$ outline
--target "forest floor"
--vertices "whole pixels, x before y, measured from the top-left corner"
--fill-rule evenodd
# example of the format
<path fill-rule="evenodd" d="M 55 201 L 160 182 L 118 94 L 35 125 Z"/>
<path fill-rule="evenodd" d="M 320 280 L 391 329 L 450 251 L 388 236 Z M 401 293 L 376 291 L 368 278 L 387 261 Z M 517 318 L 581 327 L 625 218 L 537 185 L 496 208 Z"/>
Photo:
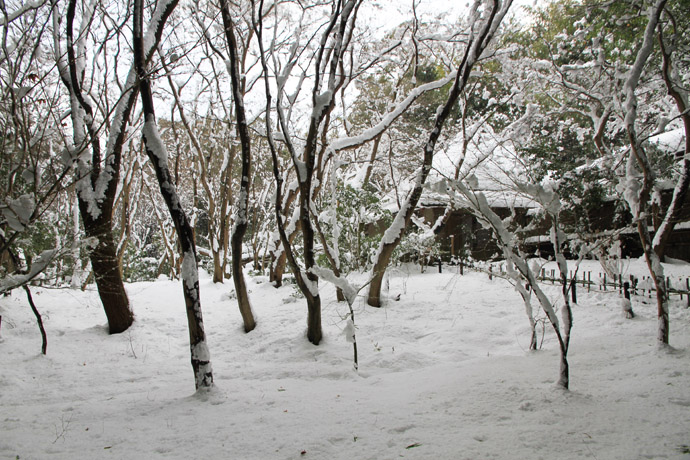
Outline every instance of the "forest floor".
<path fill-rule="evenodd" d="M 656 345 L 657 318 L 654 298 L 633 297 L 634 320 L 622 317 L 619 291 L 595 292 L 578 291 L 570 353 L 570 392 L 555 387 L 559 369 L 558 342 L 547 324 L 540 351 L 528 352 L 529 325 L 520 296 L 505 280 L 476 272 L 458 273 L 457 267 L 446 267 L 443 273 L 410 265 L 390 270 L 390 298 L 381 309 L 369 308 L 360 297 L 355 305 L 360 372 L 353 370 L 353 350 L 344 335 L 348 305 L 336 302 L 333 287 L 322 281 L 324 341 L 317 347 L 306 342 L 306 305 L 290 284 L 275 290 L 264 277 L 247 278 L 258 329 L 245 335 L 230 281 L 216 286 L 206 274 L 201 279 L 202 303 L 216 386 L 210 393 L 195 394 L 181 285 L 176 281 L 164 280 L 127 284 L 137 323 L 124 334 L 108 336 L 96 290 L 33 288 L 34 300 L 43 314 L 49 342 L 47 356 L 40 355 L 40 336 L 22 289 L 0 300 L 0 458 L 15 459 L 375 459 L 527 459 L 531 460 L 598 459 L 690 459 L 690 311 L 685 298 L 671 300 L 671 349 L 660 351 Z M 690 264 L 666 265 L 669 275 L 690 277 Z M 644 264 L 635 260 L 626 271 L 646 275 Z M 557 286 L 546 285 L 553 300 L 559 297 Z M 593 261 L 588 269 L 601 271 Z"/>

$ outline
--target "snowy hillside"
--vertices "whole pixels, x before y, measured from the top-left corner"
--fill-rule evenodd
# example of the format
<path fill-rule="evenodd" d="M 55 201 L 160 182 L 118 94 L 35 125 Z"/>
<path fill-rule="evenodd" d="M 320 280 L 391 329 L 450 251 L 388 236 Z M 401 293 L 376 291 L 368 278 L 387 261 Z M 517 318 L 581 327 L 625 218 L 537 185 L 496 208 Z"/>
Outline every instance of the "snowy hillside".
<path fill-rule="evenodd" d="M 264 278 L 247 278 L 258 327 L 245 335 L 230 284 L 213 285 L 208 275 L 201 279 L 201 292 L 216 387 L 210 394 L 195 394 L 181 286 L 178 282 L 164 280 L 126 285 L 137 319 L 134 327 L 122 334 L 109 336 L 96 291 L 34 289 L 34 300 L 44 316 L 49 341 L 47 357 L 40 355 L 40 335 L 21 289 L 0 300 L 0 458 L 15 459 L 373 459 L 624 459 L 690 459 L 690 309 L 675 295 L 671 305 L 671 352 L 656 349 L 656 306 L 653 299 L 633 297 L 634 320 L 626 320 L 621 312 L 619 292 L 578 292 L 570 354 L 571 392 L 565 392 L 553 386 L 558 376 L 558 346 L 547 324 L 542 350 L 528 353 L 529 326 L 520 297 L 505 280 L 474 272 L 460 276 L 452 266 L 441 274 L 411 266 L 392 270 L 389 295 L 401 297 L 376 310 L 359 299 L 355 305 L 360 372 L 352 370 L 352 347 L 343 334 L 348 305 L 336 303 L 332 286 L 323 283 L 325 341 L 315 347 L 305 339 L 306 305 L 290 284 L 276 291 Z M 689 276 L 689 265 L 673 265 L 666 272 Z M 646 273 L 639 261 L 629 269 Z M 554 299 L 558 291 L 548 286 Z"/>

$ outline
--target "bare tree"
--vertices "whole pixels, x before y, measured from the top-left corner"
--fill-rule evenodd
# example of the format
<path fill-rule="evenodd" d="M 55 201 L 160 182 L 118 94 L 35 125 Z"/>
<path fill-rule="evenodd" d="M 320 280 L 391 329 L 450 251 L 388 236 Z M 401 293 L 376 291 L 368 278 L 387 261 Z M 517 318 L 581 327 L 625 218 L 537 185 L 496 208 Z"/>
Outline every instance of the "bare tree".
<path fill-rule="evenodd" d="M 507 263 L 508 275 L 523 298 L 531 322 L 530 290 L 534 293 L 554 330 L 559 344 L 560 352 L 560 369 L 558 385 L 565 389 L 569 389 L 569 365 L 567 357 L 570 343 L 570 334 L 572 327 L 572 313 L 568 298 L 567 264 L 561 250 L 563 232 L 558 223 L 558 214 L 561 205 L 557 194 L 537 185 L 529 185 L 530 194 L 541 201 L 551 220 L 551 242 L 556 252 L 561 279 L 564 304 L 562 308 L 562 324 L 558 318 L 554 304 L 540 286 L 537 275 L 527 261 L 527 255 L 518 247 L 519 238 L 509 229 L 504 221 L 495 213 L 484 194 L 473 190 L 461 181 L 449 181 L 450 187 L 459 193 L 465 205 L 487 226 L 491 229 Z M 527 289 L 522 283 L 527 283 Z"/>
<path fill-rule="evenodd" d="M 322 338 L 321 317 L 321 301 L 318 288 L 318 276 L 310 270 L 315 264 L 314 247 L 315 231 L 312 221 L 315 171 L 318 166 L 317 158 L 322 150 L 318 146 L 322 131 L 328 126 L 329 117 L 335 106 L 335 95 L 348 80 L 348 73 L 345 63 L 346 52 L 351 42 L 360 1 L 356 0 L 333 3 L 330 17 L 324 27 L 313 56 L 313 70 L 310 105 L 312 109 L 301 154 L 297 151 L 296 141 L 291 134 L 288 116 L 285 112 L 283 102 L 286 96 L 285 82 L 295 64 L 291 61 L 280 75 L 276 75 L 277 89 L 276 109 L 280 128 L 285 145 L 298 179 L 298 219 L 302 234 L 304 269 L 298 263 L 283 221 L 282 204 L 282 177 L 276 144 L 271 125 L 272 93 L 269 81 L 268 55 L 263 45 L 263 0 L 258 3 L 258 18 L 254 11 L 253 24 L 258 38 L 266 92 L 266 122 L 267 134 L 274 164 L 274 174 L 278 191 L 276 195 L 276 218 L 282 245 L 298 286 L 306 298 L 308 307 L 307 336 L 310 342 L 318 346 Z M 293 54 L 299 46 L 293 46 Z"/>
<path fill-rule="evenodd" d="M 674 12 L 667 8 L 663 11 L 668 18 L 670 33 L 664 33 L 664 24 L 659 24 L 657 34 L 658 41 L 662 58 L 661 69 L 662 78 L 666 87 L 668 94 L 672 97 L 683 125 L 685 154 L 682 159 L 671 201 L 660 223 L 656 228 L 653 242 L 653 250 L 663 262 L 666 245 L 675 225 L 679 220 L 679 216 L 686 199 L 690 183 L 690 158 L 688 154 L 690 150 L 690 103 L 688 99 L 688 90 L 683 86 L 678 74 L 677 63 L 678 57 L 674 58 L 674 53 L 677 57 L 680 51 L 678 46 L 681 38 L 687 31 L 679 30 Z"/>
<path fill-rule="evenodd" d="M 183 256 L 182 267 L 182 283 L 187 315 L 190 341 L 191 361 L 197 390 L 213 387 L 213 378 L 209 352 L 206 340 L 201 309 L 196 250 L 193 231 L 179 198 L 168 165 L 167 150 L 160 138 L 156 122 L 153 97 L 151 88 L 150 75 L 146 70 L 145 38 L 143 32 L 143 0 L 134 0 L 134 18 L 133 37 L 134 61 L 139 83 L 141 98 L 145 120 L 142 134 L 147 153 L 156 173 L 161 193 L 173 220 Z M 177 0 L 170 0 L 159 4 L 150 21 L 151 25 L 156 28 L 162 28 L 166 18 L 177 4 Z"/>
<path fill-rule="evenodd" d="M 182 261 L 182 286 L 187 314 L 187 323 L 189 330 L 189 343 L 196 390 L 213 387 L 213 373 L 211 369 L 211 358 L 206 341 L 199 289 L 199 270 L 197 266 L 197 255 L 193 229 L 179 199 L 168 165 L 168 153 L 159 135 L 151 88 L 150 74 L 146 70 L 145 38 L 143 32 L 143 0 L 135 0 L 134 5 L 134 22 L 133 33 L 134 61 L 138 79 L 144 116 L 143 138 L 147 154 L 156 173 L 160 190 L 174 223 L 183 256 Z M 151 19 L 151 25 L 155 28 L 162 28 L 166 18 L 177 4 L 177 0 L 170 0 L 159 4 Z"/>
<path fill-rule="evenodd" d="M 54 50 L 62 82 L 69 92 L 73 135 L 72 158 L 75 164 L 79 208 L 87 236 L 96 240 L 97 244 L 90 252 L 91 265 L 108 321 L 110 333 L 121 333 L 129 327 L 134 319 L 120 273 L 112 227 L 113 206 L 120 173 L 120 166 L 125 135 L 125 131 L 134 101 L 131 96 L 135 89 L 130 85 L 125 92 L 111 123 L 112 130 L 104 153 L 102 149 L 98 119 L 90 96 L 84 87 L 88 87 L 93 83 L 85 81 L 85 54 L 88 32 L 94 21 L 94 4 L 81 9 L 81 22 L 76 38 L 74 32 L 78 1 L 69 0 L 64 23 L 64 36 L 66 53 L 62 51 L 61 25 L 63 21 L 57 2 L 53 2 Z"/>
<path fill-rule="evenodd" d="M 0 273 L 9 274 L 23 268 L 12 263 L 12 254 L 19 255 L 29 264 L 39 249 L 20 241 L 43 225 L 56 230 L 50 231 L 56 251 L 66 243 L 60 238 L 59 229 L 67 224 L 63 219 L 60 207 L 66 200 L 70 168 L 53 149 L 53 145 L 60 142 L 60 95 L 55 90 L 56 79 L 49 64 L 40 58 L 46 50 L 45 37 L 49 35 L 50 11 L 43 2 L 28 3 L 11 12 L 3 1 L 0 5 L 0 109 L 0 129 L 3 134 L 0 139 Z"/>
<path fill-rule="evenodd" d="M 227 0 L 223 0 L 221 7 L 221 12 L 226 36 L 229 59 L 227 66 L 230 74 L 235 108 L 237 132 L 241 143 L 241 170 L 240 187 L 234 226 L 231 237 L 233 278 L 240 311 L 243 319 L 245 332 L 251 332 L 256 325 L 252 312 L 244 276 L 242 259 L 243 251 L 243 238 L 247 230 L 249 222 L 248 210 L 249 204 L 251 165 L 252 150 L 244 105 L 242 86 L 242 79 L 239 72 L 239 61 L 237 40 L 235 34 L 235 25 L 232 19 Z"/>
<path fill-rule="evenodd" d="M 656 32 L 662 14 L 666 4 L 666 0 L 657 0 L 648 13 L 648 21 L 645 31 L 643 41 L 624 86 L 625 129 L 630 147 L 630 153 L 628 158 L 624 188 L 624 196 L 630 207 L 642 244 L 647 265 L 656 288 L 658 316 L 658 343 L 663 346 L 668 345 L 669 341 L 669 320 L 668 299 L 663 267 L 659 256 L 654 250 L 653 241 L 647 224 L 648 206 L 655 180 L 654 170 L 638 136 L 636 125 L 638 100 L 636 94 L 641 75 L 653 50 Z"/>
<path fill-rule="evenodd" d="M 378 249 L 374 264 L 372 282 L 369 288 L 367 303 L 372 306 L 381 307 L 381 291 L 384 275 L 394 250 L 401 242 L 405 228 L 409 225 L 431 168 L 435 147 L 447 118 L 449 117 L 451 109 L 464 89 L 470 77 L 471 70 L 491 41 L 511 4 L 511 0 L 504 1 L 494 0 L 487 10 L 480 12 L 480 2 L 475 2 L 469 18 L 470 33 L 464 55 L 454 74 L 454 82 L 444 105 L 440 107 L 436 114 L 433 128 L 424 147 L 423 162 L 415 180 L 413 189 L 410 191 L 392 223 L 385 232 Z"/>

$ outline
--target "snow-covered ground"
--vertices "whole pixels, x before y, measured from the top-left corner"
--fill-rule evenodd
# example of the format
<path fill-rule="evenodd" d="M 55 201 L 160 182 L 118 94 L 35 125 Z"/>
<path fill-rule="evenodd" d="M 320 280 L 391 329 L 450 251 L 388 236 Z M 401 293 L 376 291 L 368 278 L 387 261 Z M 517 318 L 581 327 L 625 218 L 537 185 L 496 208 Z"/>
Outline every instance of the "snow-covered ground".
<path fill-rule="evenodd" d="M 316 348 L 305 339 L 306 306 L 290 285 L 276 290 L 263 277 L 248 279 L 258 328 L 244 335 L 231 284 L 213 285 L 208 275 L 201 278 L 201 294 L 217 389 L 208 395 L 195 395 L 180 283 L 165 280 L 127 285 L 137 320 L 130 330 L 114 337 L 106 334 L 105 319 L 96 291 L 34 289 L 34 300 L 44 316 L 49 341 L 47 357 L 40 355 L 40 335 L 21 289 L 0 300 L 0 457 L 12 459 L 301 459 L 602 459 L 690 459 L 690 311 L 676 295 L 671 302 L 671 351 L 659 351 L 656 346 L 656 308 L 653 299 L 634 297 L 635 320 L 626 320 L 621 313 L 619 292 L 578 292 L 570 354 L 571 391 L 565 392 L 553 387 L 558 375 L 558 345 L 548 326 L 541 351 L 528 352 L 529 327 L 519 295 L 504 280 L 473 272 L 460 276 L 455 268 L 421 274 L 415 265 L 392 270 L 389 294 L 402 296 L 379 309 L 365 307 L 362 299 L 355 303 L 360 366 L 359 374 L 352 367 L 352 348 L 343 335 L 347 305 L 335 302 L 333 288 L 322 282 L 325 341 Z M 689 265 L 672 265 L 667 270 L 675 276 L 690 276 Z M 627 268 L 632 273 L 647 274 L 639 260 Z M 558 289 L 548 287 L 555 299 Z"/>

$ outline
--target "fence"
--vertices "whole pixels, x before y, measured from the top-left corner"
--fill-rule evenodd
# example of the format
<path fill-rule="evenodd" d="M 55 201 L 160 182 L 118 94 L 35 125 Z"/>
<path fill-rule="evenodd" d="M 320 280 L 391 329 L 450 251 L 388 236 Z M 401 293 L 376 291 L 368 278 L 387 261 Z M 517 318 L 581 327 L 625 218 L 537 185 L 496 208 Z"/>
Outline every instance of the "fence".
<path fill-rule="evenodd" d="M 588 289 L 588 293 L 594 287 L 600 291 L 618 291 L 623 294 L 624 284 L 628 282 L 631 294 L 635 295 L 652 297 L 652 291 L 656 292 L 656 287 L 651 276 L 643 276 L 640 284 L 640 279 L 631 274 L 625 279 L 621 274 L 612 277 L 604 273 L 598 272 L 598 278 L 592 281 L 592 271 L 582 272 L 582 278 L 578 280 L 576 272 L 574 277 L 571 271 L 566 280 L 575 286 L 580 285 Z M 666 277 L 666 290 L 669 298 L 673 295 L 678 295 L 680 299 L 686 298 L 688 307 L 690 307 L 690 277 L 673 279 L 673 283 L 671 277 Z M 551 270 L 548 275 L 546 269 L 542 269 L 539 279 L 554 284 L 561 281 L 556 275 L 555 270 Z M 684 284 L 684 288 L 680 287 Z"/>
<path fill-rule="evenodd" d="M 586 289 L 588 293 L 593 289 L 600 291 L 617 291 L 623 295 L 624 284 L 629 282 L 629 291 L 633 295 L 652 297 L 652 292 L 656 292 L 656 288 L 651 276 L 643 276 L 641 280 L 633 275 L 624 278 L 621 274 L 613 277 L 599 271 L 597 279 L 592 280 L 592 271 L 576 272 L 575 274 L 571 271 L 568 275 L 566 280 L 571 286 L 571 294 L 575 303 L 578 285 Z M 676 278 L 666 277 L 666 287 L 668 298 L 676 294 L 681 300 L 685 298 L 688 308 L 690 308 L 690 277 L 680 277 Z M 478 266 L 473 263 L 460 262 L 459 267 L 460 273 L 465 268 L 486 273 L 490 279 L 494 276 L 505 277 L 504 264 L 489 264 L 487 268 Z M 539 281 L 549 282 L 553 284 L 561 283 L 561 279 L 557 274 L 555 269 L 542 269 L 538 276 Z M 582 274 L 580 279 L 577 275 Z"/>

